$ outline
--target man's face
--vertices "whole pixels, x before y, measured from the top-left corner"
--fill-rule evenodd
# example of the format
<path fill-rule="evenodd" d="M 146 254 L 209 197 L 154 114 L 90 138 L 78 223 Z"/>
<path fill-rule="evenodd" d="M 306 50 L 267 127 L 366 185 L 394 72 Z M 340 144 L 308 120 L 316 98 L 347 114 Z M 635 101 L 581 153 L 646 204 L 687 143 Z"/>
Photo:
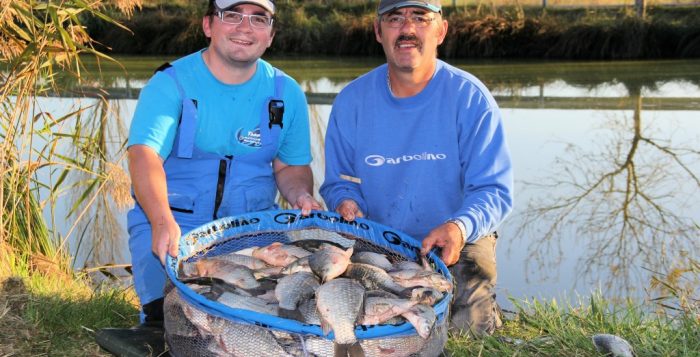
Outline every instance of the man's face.
<path fill-rule="evenodd" d="M 222 22 L 217 13 L 203 19 L 203 28 L 205 35 L 211 39 L 209 49 L 217 56 L 223 60 L 230 63 L 252 63 L 262 56 L 265 51 L 271 44 L 274 36 L 274 32 L 272 26 L 264 28 L 258 28 L 251 26 L 250 17 L 245 16 L 240 24 L 233 24 Z M 237 12 L 246 15 L 256 15 L 265 16 L 271 19 L 272 15 L 261 7 L 251 4 L 242 4 L 226 10 Z"/>
<path fill-rule="evenodd" d="M 390 66 L 402 71 L 407 71 L 432 66 L 437 56 L 437 48 L 443 41 L 447 32 L 447 21 L 442 19 L 440 15 L 418 7 L 406 7 L 389 12 L 381 16 L 379 20 L 374 22 L 376 40 L 381 43 Z M 397 23 L 402 15 L 406 20 L 399 28 L 391 27 L 387 20 Z M 413 18 L 420 17 L 429 20 L 426 27 L 420 27 Z"/>

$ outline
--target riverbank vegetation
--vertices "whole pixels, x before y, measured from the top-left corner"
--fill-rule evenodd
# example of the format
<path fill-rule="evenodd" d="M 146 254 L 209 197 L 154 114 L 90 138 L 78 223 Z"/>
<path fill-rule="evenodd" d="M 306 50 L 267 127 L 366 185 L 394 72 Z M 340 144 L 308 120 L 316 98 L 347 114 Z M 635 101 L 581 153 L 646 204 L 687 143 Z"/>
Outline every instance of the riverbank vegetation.
<path fill-rule="evenodd" d="M 638 16 L 634 6 L 572 6 L 544 8 L 517 1 L 499 5 L 492 1 L 480 1 L 475 4 L 443 8 L 450 25 L 448 37 L 440 48 L 440 56 L 446 58 L 536 58 L 559 59 L 620 59 L 695 58 L 700 56 L 700 6 L 662 6 L 655 2 L 646 7 L 646 17 Z M 276 19 L 277 35 L 267 54 L 306 55 L 381 56 L 382 51 L 373 34 L 372 23 L 375 18 L 376 3 L 369 1 L 287 1 L 278 3 L 279 10 Z M 123 22 L 133 33 L 114 27 L 107 27 L 95 22 L 88 23 L 88 32 L 106 47 L 106 51 L 122 54 L 187 54 L 207 45 L 201 29 L 201 16 L 205 6 L 199 2 L 184 4 L 166 4 L 159 2 L 148 5 Z"/>

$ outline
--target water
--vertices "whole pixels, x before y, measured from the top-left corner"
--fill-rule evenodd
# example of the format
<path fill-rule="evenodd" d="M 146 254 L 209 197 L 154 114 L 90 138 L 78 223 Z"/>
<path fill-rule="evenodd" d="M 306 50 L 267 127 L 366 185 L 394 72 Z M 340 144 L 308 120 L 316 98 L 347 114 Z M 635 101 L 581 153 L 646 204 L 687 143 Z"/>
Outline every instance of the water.
<path fill-rule="evenodd" d="M 503 306 L 510 307 L 509 296 L 519 299 L 532 297 L 570 301 L 598 290 L 610 298 L 630 296 L 639 301 L 659 294 L 648 289 L 653 272 L 663 272 L 687 266 L 687 258 L 700 260 L 697 240 L 700 220 L 699 193 L 700 153 L 700 61 L 664 61 L 660 62 L 452 62 L 482 79 L 496 96 L 502 108 L 516 176 L 516 198 L 514 212 L 499 230 L 498 255 L 498 299 Z M 336 93 L 354 78 L 384 61 L 380 58 L 306 59 L 272 58 L 271 62 L 296 78 L 308 93 Z M 155 68 L 168 59 L 131 57 L 121 59 L 128 69 L 128 75 L 114 66 L 104 65 L 103 86 L 136 89 L 143 86 Z M 323 178 L 323 138 L 330 109 L 330 105 L 311 105 L 313 168 L 317 190 Z M 117 262 L 129 262 L 125 237 L 119 241 Z M 123 117 L 129 119 L 135 99 L 119 100 Z M 80 262 L 87 257 L 86 248 L 75 254 Z M 66 224 L 58 222 L 57 229 L 66 229 Z"/>

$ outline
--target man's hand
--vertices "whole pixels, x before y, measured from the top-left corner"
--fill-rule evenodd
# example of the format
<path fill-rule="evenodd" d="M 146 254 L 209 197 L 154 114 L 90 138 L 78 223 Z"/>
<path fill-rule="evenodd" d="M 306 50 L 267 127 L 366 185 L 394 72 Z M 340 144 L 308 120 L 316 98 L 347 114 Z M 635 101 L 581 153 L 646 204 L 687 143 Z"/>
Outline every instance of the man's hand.
<path fill-rule="evenodd" d="M 458 261 L 462 247 L 462 240 L 461 231 L 457 225 L 453 223 L 447 222 L 434 229 L 423 239 L 422 244 L 421 254 L 425 256 L 429 251 L 435 247 L 439 247 L 442 248 L 441 258 L 446 265 L 450 266 L 454 264 Z"/>
<path fill-rule="evenodd" d="M 354 221 L 358 217 L 364 217 L 363 212 L 359 208 L 356 202 L 350 199 L 346 199 L 340 203 L 336 209 L 336 212 L 340 214 L 345 220 L 350 221 Z"/>
<path fill-rule="evenodd" d="M 293 209 L 301 209 L 301 214 L 304 216 L 308 216 L 311 210 L 320 210 L 322 207 L 320 203 L 309 193 L 305 193 L 299 196 L 298 196 L 293 205 Z"/>
<path fill-rule="evenodd" d="M 156 224 L 152 224 L 152 250 L 159 258 L 162 264 L 165 265 L 166 254 L 169 254 L 173 257 L 177 257 L 179 241 L 181 234 L 180 226 L 175 222 L 173 218 L 167 219 L 161 218 L 160 222 L 156 222 Z"/>

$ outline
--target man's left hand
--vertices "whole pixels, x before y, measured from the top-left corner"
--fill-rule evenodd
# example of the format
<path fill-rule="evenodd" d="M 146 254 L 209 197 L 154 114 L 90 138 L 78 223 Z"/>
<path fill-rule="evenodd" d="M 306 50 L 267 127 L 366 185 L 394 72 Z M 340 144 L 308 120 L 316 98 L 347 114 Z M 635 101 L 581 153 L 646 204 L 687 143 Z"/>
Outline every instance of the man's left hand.
<path fill-rule="evenodd" d="M 308 216 L 311 210 L 320 210 L 322 207 L 320 203 L 309 193 L 305 193 L 297 197 L 293 205 L 293 209 L 301 209 L 301 214 L 304 216 Z"/>
<path fill-rule="evenodd" d="M 453 223 L 448 222 L 441 225 L 434 229 L 423 239 L 421 253 L 423 255 L 427 255 L 429 251 L 435 247 L 439 247 L 442 248 L 441 258 L 446 265 L 450 266 L 454 264 L 458 261 L 462 247 L 462 240 L 460 228 Z"/>

